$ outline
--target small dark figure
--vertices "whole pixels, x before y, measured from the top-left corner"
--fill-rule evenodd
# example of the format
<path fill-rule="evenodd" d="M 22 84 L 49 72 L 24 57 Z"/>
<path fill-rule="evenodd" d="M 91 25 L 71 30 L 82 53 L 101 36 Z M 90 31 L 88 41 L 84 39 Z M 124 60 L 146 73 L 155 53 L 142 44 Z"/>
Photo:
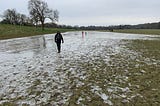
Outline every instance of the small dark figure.
<path fill-rule="evenodd" d="M 61 32 L 60 34 L 59 30 L 55 36 L 55 41 L 57 45 L 58 53 L 62 52 L 61 51 L 61 42 L 64 43 L 64 42 Z"/>
<path fill-rule="evenodd" d="M 87 32 L 85 32 L 85 35 L 87 35 Z"/>
<path fill-rule="evenodd" d="M 84 32 L 82 30 L 82 38 L 84 38 Z"/>
<path fill-rule="evenodd" d="M 84 35 L 84 32 L 82 30 L 82 35 Z"/>

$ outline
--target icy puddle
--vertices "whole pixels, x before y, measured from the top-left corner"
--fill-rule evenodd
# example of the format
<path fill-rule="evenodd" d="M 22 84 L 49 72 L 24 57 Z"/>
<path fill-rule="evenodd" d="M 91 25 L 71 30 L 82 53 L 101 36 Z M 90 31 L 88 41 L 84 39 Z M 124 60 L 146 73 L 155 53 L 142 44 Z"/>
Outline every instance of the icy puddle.
<path fill-rule="evenodd" d="M 95 106 L 107 106 L 111 105 L 115 106 L 132 105 L 160 105 L 160 78 L 159 72 L 160 70 L 160 36 L 126 34 L 122 34 L 105 32 L 87 32 L 87 34 L 82 36 L 82 32 L 69 32 L 67 33 L 63 33 L 64 40 L 64 44 L 62 44 L 62 52 L 58 55 L 54 41 L 54 34 L 48 35 L 5 40 L 0 40 L 0 106 L 18 106 L 16 105 L 25 106 Z"/>

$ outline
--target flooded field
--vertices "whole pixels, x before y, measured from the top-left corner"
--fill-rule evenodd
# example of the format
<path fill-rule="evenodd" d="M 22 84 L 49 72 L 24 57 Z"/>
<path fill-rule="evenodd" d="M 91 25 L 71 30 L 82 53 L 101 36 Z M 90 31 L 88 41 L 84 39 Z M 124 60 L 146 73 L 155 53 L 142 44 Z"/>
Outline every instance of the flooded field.
<path fill-rule="evenodd" d="M 62 44 L 62 52 L 58 55 L 54 41 L 54 34 L 27 38 L 22 38 L 6 40 L 1 40 L 0 43 L 0 106 L 76 106 L 146 106 L 159 106 L 160 104 L 160 54 L 160 36 L 152 35 L 124 34 L 104 32 L 88 32 L 84 35 L 80 32 L 70 32 L 66 33 L 63 33 L 64 40 L 64 44 Z"/>

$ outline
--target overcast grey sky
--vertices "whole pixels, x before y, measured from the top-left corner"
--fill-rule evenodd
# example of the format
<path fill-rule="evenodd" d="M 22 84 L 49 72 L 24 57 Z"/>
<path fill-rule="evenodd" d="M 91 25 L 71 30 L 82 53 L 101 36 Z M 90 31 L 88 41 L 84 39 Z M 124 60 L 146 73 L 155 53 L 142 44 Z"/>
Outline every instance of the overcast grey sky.
<path fill-rule="evenodd" d="M 86 25 L 84 26 L 93 25 L 104 25 L 108 26 L 109 25 L 130 24 L 136 24 L 145 23 L 156 22 L 160 21 L 160 0 L 43 0 L 48 3 L 49 7 L 53 9 L 57 9 L 60 13 L 60 15 L 59 24 L 74 25 Z M 15 8 L 18 12 L 28 15 L 28 8 L 27 10 L 28 2 L 30 0 L 0 0 L 0 14 L 3 14 L 4 10 L 9 9 Z"/>

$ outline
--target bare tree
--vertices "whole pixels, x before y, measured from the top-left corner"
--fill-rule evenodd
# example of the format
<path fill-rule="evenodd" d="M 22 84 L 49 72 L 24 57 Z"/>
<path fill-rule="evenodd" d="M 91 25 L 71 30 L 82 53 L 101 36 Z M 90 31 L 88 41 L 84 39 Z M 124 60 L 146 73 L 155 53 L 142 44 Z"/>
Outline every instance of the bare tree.
<path fill-rule="evenodd" d="M 17 13 L 15 9 L 7 9 L 4 13 L 3 17 L 4 17 L 7 22 L 11 24 L 16 24 L 16 15 Z"/>
<path fill-rule="evenodd" d="M 54 12 L 54 16 L 53 17 L 55 18 L 53 18 L 55 22 L 58 22 L 59 17 L 59 13 L 58 10 L 55 10 Z"/>
<path fill-rule="evenodd" d="M 55 14 L 53 10 L 48 7 L 47 3 L 41 0 L 30 0 L 28 4 L 29 13 L 30 13 L 32 19 L 34 20 L 35 24 L 36 24 L 40 21 L 41 22 L 42 30 L 44 30 L 44 23 L 46 18 L 48 18 L 52 20 L 52 21 L 56 21 L 59 19 L 54 19 L 59 17 L 57 15 L 55 18 Z M 58 13 L 58 12 L 59 11 L 55 12 Z"/>
<path fill-rule="evenodd" d="M 27 23 L 27 16 L 25 14 L 21 14 L 19 13 L 18 12 L 17 17 L 18 24 L 23 25 Z"/>
<path fill-rule="evenodd" d="M 18 13 L 15 9 L 7 9 L 4 13 L 3 17 L 4 19 L 3 20 L 5 23 L 17 25 L 24 25 L 25 24 L 27 20 L 27 16 L 23 14 Z"/>
<path fill-rule="evenodd" d="M 35 10 L 31 10 L 33 11 L 30 11 L 31 19 L 32 24 L 35 25 L 36 25 L 37 28 L 38 23 L 40 19 L 39 19 L 38 15 Z"/>

